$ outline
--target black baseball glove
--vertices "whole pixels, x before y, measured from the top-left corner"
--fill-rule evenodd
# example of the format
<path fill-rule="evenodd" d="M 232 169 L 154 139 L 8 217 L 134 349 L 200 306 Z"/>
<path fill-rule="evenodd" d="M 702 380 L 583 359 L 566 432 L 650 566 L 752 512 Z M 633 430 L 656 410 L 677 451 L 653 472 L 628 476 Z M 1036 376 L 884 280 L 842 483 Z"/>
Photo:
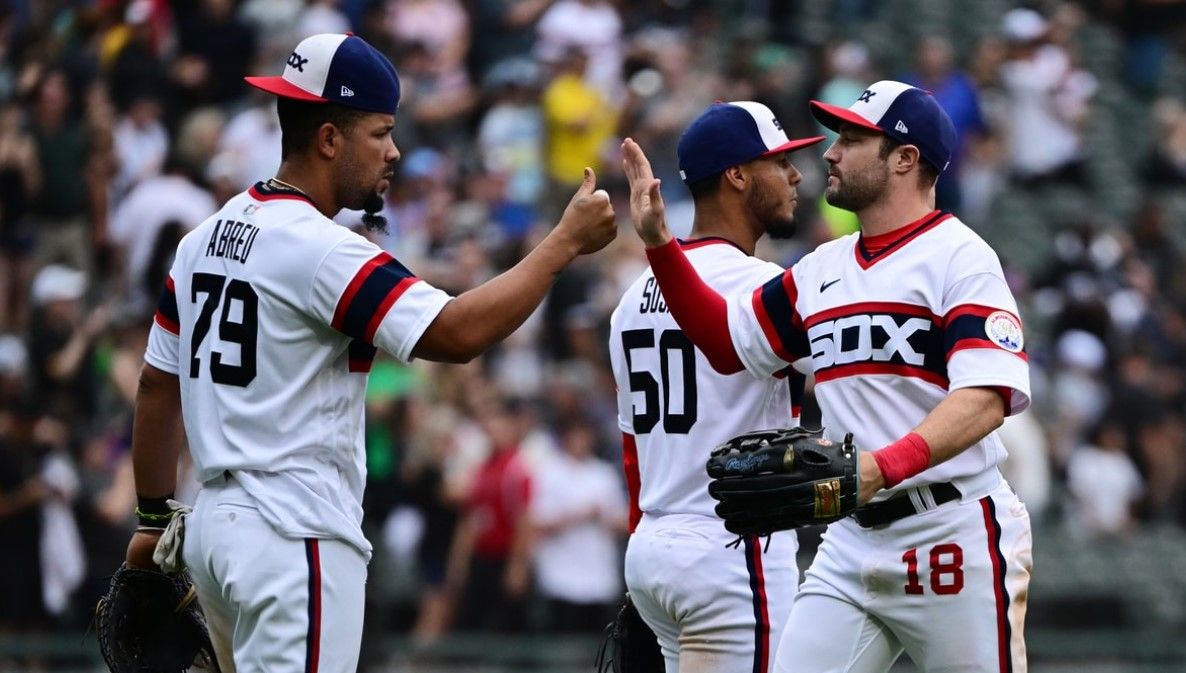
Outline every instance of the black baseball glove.
<path fill-rule="evenodd" d="M 605 628 L 605 637 L 598 651 L 595 662 L 596 673 L 665 673 L 665 661 L 654 632 L 648 627 L 635 607 L 628 592 L 615 620 Z"/>
<path fill-rule="evenodd" d="M 714 511 L 724 520 L 726 529 L 738 535 L 767 535 L 776 531 L 832 522 L 850 514 L 858 505 L 859 475 L 856 449 L 849 433 L 841 444 L 822 438 L 822 430 L 813 431 L 797 427 L 788 429 L 752 432 L 735 437 L 714 450 L 706 466 L 710 477 L 709 494 L 718 501 Z"/>
<path fill-rule="evenodd" d="M 112 673 L 182 673 L 195 664 L 216 673 L 219 669 L 203 616 L 196 600 L 196 592 L 184 571 L 171 575 L 149 570 L 134 568 L 124 563 L 113 576 L 107 594 L 99 600 L 96 610 L 96 628 L 102 657 Z"/>

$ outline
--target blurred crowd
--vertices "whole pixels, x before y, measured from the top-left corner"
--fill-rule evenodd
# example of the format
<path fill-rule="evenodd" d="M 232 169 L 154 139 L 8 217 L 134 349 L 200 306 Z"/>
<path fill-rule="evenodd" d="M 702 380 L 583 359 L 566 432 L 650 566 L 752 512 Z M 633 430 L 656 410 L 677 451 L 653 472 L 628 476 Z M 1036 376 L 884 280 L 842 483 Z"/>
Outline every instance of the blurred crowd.
<path fill-rule="evenodd" d="M 394 136 L 403 156 L 385 203 L 388 231 L 370 236 L 430 283 L 459 294 L 515 263 L 553 225 L 589 165 L 617 202 L 624 233 L 607 251 L 574 263 L 526 325 L 486 357 L 462 366 L 376 361 L 369 392 L 367 530 L 378 548 L 372 614 L 395 614 L 383 596 L 406 598 L 406 618 L 389 618 L 424 643 L 452 631 L 597 631 L 622 590 L 620 560 L 628 516 L 606 340 L 609 312 L 646 262 L 629 224 L 617 145 L 630 135 L 650 154 L 676 232 L 690 230 L 691 205 L 675 161 L 675 144 L 684 126 L 713 100 L 759 100 L 773 109 L 792 137 L 817 133 L 806 103 L 813 98 L 848 106 L 871 81 L 894 77 L 933 91 L 960 130 L 959 155 L 939 185 L 938 200 L 992 241 L 1024 240 L 1034 223 L 1001 216 L 1008 205 L 1070 197 L 1083 216 L 1043 223 L 1038 259 L 1001 256 L 1026 321 L 1035 404 L 1003 429 L 1012 458 L 1004 469 L 1039 520 L 1104 539 L 1126 536 L 1155 521 L 1186 528 L 1186 273 L 1181 198 L 1186 191 L 1185 1 L 895 3 L 872 0 L 203 0 L 7 0 L 0 4 L 0 535 L 0 633 L 83 625 L 135 526 L 129 446 L 131 411 L 151 317 L 177 241 L 234 193 L 275 174 L 281 143 L 272 100 L 242 84 L 244 74 L 278 74 L 293 45 L 309 33 L 354 31 L 392 57 L 404 88 Z M 822 203 L 823 161 L 802 154 L 798 239 L 760 248 L 761 255 L 787 265 L 821 242 L 854 229 L 853 216 Z M 1148 139 L 1129 148 L 1124 169 L 1140 190 L 1134 207 L 1111 209 L 1116 151 L 1092 143 L 1104 101 L 1128 102 L 1135 112 L 1114 133 Z M 1119 49 L 1112 61 L 1085 59 L 1084 35 L 1104 36 Z M 913 24 L 939 5 L 956 7 L 933 25 Z M 186 470 L 179 499 L 191 501 L 198 486 Z M 341 226 L 359 226 L 359 213 L 342 212 Z"/>

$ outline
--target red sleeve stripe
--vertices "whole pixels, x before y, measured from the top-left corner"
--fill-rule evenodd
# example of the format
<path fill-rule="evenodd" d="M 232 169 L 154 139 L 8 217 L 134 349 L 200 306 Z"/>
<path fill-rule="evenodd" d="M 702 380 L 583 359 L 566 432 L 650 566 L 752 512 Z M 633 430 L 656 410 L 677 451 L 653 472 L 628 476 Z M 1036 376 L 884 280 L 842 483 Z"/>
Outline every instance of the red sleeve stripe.
<path fill-rule="evenodd" d="M 392 258 L 384 252 L 377 255 L 362 266 L 348 285 L 340 298 L 336 308 L 332 323 L 332 327 L 341 331 L 347 313 L 353 300 L 357 295 L 359 290 L 372 273 L 387 260 Z"/>
<path fill-rule="evenodd" d="M 370 344 L 384 317 L 401 296 L 418 280 L 410 271 L 387 253 L 381 252 L 362 266 L 343 293 L 336 308 L 332 326 L 339 331 Z"/>
<path fill-rule="evenodd" d="M 172 334 L 180 336 L 179 313 L 176 299 L 174 282 L 171 276 L 167 276 L 165 286 L 162 291 L 154 317 L 154 321 L 161 327 Z"/>
<path fill-rule="evenodd" d="M 795 359 L 786 351 L 766 309 L 762 299 L 763 288 L 758 288 L 753 293 L 752 302 L 755 315 L 766 339 L 775 354 L 784 361 L 791 362 Z"/>
<path fill-rule="evenodd" d="M 1028 363 L 1028 355 L 1023 351 L 1015 353 L 1004 349 L 994 342 L 988 339 L 968 338 L 963 338 L 956 342 L 954 346 L 950 348 L 946 354 L 946 360 L 950 361 L 951 357 L 957 352 L 964 350 L 981 349 L 988 349 L 1006 352 L 1016 356 Z"/>
<path fill-rule="evenodd" d="M 968 315 L 982 318 L 986 318 L 990 315 L 997 312 L 1003 312 L 1009 314 L 1020 323 L 1021 322 L 1017 315 L 1012 312 L 1000 308 L 982 305 L 970 304 L 964 304 L 952 308 L 943 317 L 944 324 L 949 323 L 962 316 Z"/>
<path fill-rule="evenodd" d="M 771 279 L 755 291 L 752 300 L 756 316 L 765 336 L 773 351 L 779 358 L 788 363 L 792 363 L 799 358 L 810 354 L 803 322 L 795 307 L 798 292 L 792 271 L 787 270 L 781 276 Z"/>
<path fill-rule="evenodd" d="M 381 302 L 378 309 L 373 315 L 367 326 L 364 336 L 365 341 L 373 344 L 373 339 L 383 319 L 398 300 L 411 286 L 421 280 L 415 277 L 408 277 L 398 282 L 396 286 L 391 289 Z"/>

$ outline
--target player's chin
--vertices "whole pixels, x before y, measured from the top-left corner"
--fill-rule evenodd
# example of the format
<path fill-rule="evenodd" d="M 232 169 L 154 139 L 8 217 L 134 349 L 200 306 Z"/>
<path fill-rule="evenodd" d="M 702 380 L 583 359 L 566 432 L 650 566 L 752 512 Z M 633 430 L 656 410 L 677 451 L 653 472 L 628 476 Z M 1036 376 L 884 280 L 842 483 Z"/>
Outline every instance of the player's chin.
<path fill-rule="evenodd" d="M 376 213 L 382 210 L 383 206 L 383 197 L 381 192 L 377 191 L 372 191 L 365 196 L 357 208 L 369 213 Z"/>

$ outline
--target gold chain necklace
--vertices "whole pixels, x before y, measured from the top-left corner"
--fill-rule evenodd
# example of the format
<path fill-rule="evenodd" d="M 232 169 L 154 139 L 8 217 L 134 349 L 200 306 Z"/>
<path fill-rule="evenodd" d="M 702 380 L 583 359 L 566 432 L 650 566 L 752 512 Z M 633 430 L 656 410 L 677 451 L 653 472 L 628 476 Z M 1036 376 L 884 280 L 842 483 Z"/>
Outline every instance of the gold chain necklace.
<path fill-rule="evenodd" d="M 297 192 L 308 197 L 308 194 L 303 190 L 293 185 L 283 181 L 275 177 L 269 179 L 269 182 L 274 183 L 281 186 Z"/>

